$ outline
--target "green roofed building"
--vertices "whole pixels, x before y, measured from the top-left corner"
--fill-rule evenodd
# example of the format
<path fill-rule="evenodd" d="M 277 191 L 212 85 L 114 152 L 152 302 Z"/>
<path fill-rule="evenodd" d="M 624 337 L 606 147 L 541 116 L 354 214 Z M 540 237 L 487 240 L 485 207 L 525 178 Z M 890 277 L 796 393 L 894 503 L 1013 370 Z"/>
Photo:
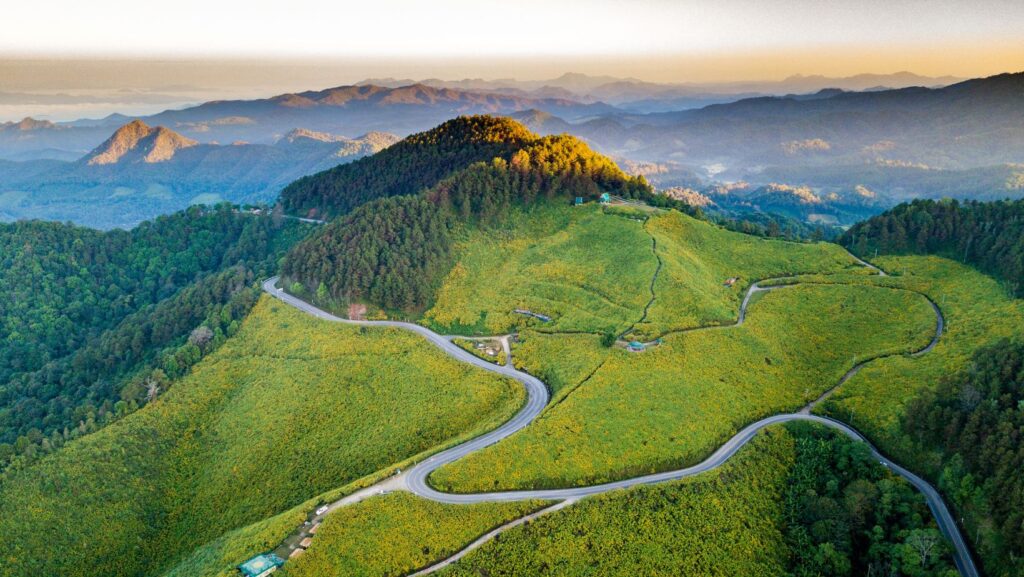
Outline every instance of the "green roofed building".
<path fill-rule="evenodd" d="M 242 574 L 247 577 L 264 577 L 276 571 L 284 562 L 281 558 L 272 553 L 267 553 L 256 556 L 248 560 L 238 567 Z"/>

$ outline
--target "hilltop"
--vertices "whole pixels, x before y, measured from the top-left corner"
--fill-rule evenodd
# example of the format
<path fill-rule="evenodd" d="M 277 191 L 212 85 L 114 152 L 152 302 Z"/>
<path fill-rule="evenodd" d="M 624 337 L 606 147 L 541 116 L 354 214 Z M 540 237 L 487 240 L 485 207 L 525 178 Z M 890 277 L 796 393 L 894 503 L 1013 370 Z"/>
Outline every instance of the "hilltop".
<path fill-rule="evenodd" d="M 151 127 L 140 120 L 135 120 L 118 129 L 109 139 L 85 156 L 81 161 L 90 165 L 104 165 L 125 162 L 138 162 L 153 163 L 169 161 L 180 150 L 198 145 L 197 141 L 185 137 L 162 126 Z"/>
<path fill-rule="evenodd" d="M 296 181 L 282 191 L 281 201 L 286 210 L 316 216 L 341 214 L 365 202 L 376 198 L 415 193 L 434 184 L 451 173 L 479 161 L 488 161 L 497 157 L 508 159 L 514 151 L 535 137 L 525 127 L 511 120 L 487 116 L 456 118 L 428 131 L 412 135 L 384 151 L 371 157 Z"/>
<path fill-rule="evenodd" d="M 458 231 L 470 225 L 483 228 L 498 227 L 519 209 L 550 204 L 570 204 L 576 197 L 592 203 L 603 193 L 676 205 L 670 198 L 655 196 L 643 177 L 629 177 L 610 160 L 569 135 L 539 137 L 512 119 L 486 116 L 461 117 L 409 138 L 376 155 L 298 181 L 283 190 L 281 201 L 286 210 L 306 215 L 338 217 L 291 251 L 282 270 L 288 280 L 310 292 L 319 291 L 338 299 L 364 301 L 384 309 L 414 311 L 427 305 L 452 265 Z"/>

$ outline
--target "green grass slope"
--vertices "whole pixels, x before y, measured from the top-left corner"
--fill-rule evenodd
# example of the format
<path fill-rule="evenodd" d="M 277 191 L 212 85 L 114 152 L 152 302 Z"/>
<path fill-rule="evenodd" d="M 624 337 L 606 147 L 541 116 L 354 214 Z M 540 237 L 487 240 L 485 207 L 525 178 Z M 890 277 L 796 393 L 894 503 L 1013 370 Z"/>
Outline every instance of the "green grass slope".
<path fill-rule="evenodd" d="M 632 212 L 590 204 L 579 207 L 549 205 L 514 212 L 504 226 L 493 228 L 470 227 L 455 249 L 456 263 L 438 291 L 433 307 L 424 314 L 426 322 L 444 331 L 472 331 L 495 334 L 526 326 L 542 332 L 618 333 L 635 325 L 637 338 L 652 338 L 673 330 L 733 322 L 746 289 L 756 280 L 807 272 L 839 272 L 855 266 L 853 259 L 835 244 L 811 244 L 769 240 L 733 232 L 675 211 Z M 522 308 L 553 318 L 544 324 L 512 312 Z M 740 279 L 733 287 L 726 287 L 723 282 L 732 276 Z"/>
<path fill-rule="evenodd" d="M 774 413 L 798 409 L 833 386 L 859 360 L 885 354 L 907 352 L 923 348 L 934 333 L 935 317 L 927 300 L 912 292 L 860 286 L 825 286 L 803 285 L 770 291 L 750 307 L 745 325 L 678 333 L 666 337 L 663 344 L 638 355 L 621 349 L 601 349 L 605 359 L 598 361 L 593 342 L 577 339 L 581 351 L 548 351 L 544 345 L 526 349 L 534 337 L 528 334 L 512 356 L 532 372 L 549 375 L 579 358 L 578 368 L 563 373 L 566 379 L 587 379 L 556 392 L 556 401 L 540 418 L 516 435 L 438 470 L 431 478 L 437 486 L 467 492 L 484 490 L 582 485 L 670 469 L 698 461 L 749 422 Z"/>
<path fill-rule="evenodd" d="M 505 227 L 485 229 L 473 227 L 457 245 L 458 260 L 439 291 L 433 307 L 423 315 L 429 324 L 448 330 L 467 328 L 489 334 L 507 333 L 513 327 L 530 325 L 547 332 L 575 331 L 596 332 L 623 330 L 640 317 L 650 296 L 648 286 L 657 266 L 650 237 L 644 232 L 640 222 L 606 213 L 599 205 L 594 203 L 579 207 L 549 205 L 524 211 L 516 210 Z M 514 313 L 514 309 L 524 309 L 552 317 L 551 323 L 539 323 Z"/>
<path fill-rule="evenodd" d="M 407 493 L 392 493 L 352 505 L 326 518 L 317 533 L 312 547 L 297 560 L 287 565 L 283 573 L 291 577 L 321 577 L 329 575 L 344 575 L 350 577 L 400 577 L 444 559 L 458 551 L 475 538 L 500 525 L 525 515 L 542 506 L 542 502 L 489 503 L 468 505 L 448 505 L 425 500 Z"/>
<path fill-rule="evenodd" d="M 265 296 L 237 334 L 156 402 L 118 422 L 73 443 L 31 467 L 10 474 L 0 487 L 0 575 L 97 575 L 120 576 L 157 574 L 197 547 L 289 509 L 318 494 L 390 466 L 452 439 L 495 426 L 509 417 L 522 403 L 522 391 L 517 385 L 450 359 L 421 339 L 400 330 L 362 329 L 318 321 Z"/>
<path fill-rule="evenodd" d="M 870 575 L 881 566 L 889 576 L 955 576 L 947 545 L 940 540 L 927 559 L 922 559 L 912 545 L 918 535 L 938 535 L 922 497 L 909 485 L 875 462 L 865 447 L 819 427 L 793 424 L 768 428 L 720 469 L 683 481 L 608 493 L 594 497 L 510 530 L 438 574 L 445 577 L 533 576 L 537 575 L 582 576 L 761 576 Z"/>
<path fill-rule="evenodd" d="M 991 524 L 987 510 L 983 505 L 969 502 L 971 497 L 957 488 L 961 486 L 970 487 L 974 481 L 964 479 L 964 471 L 942 475 L 939 454 L 920 446 L 903 430 L 902 423 L 908 405 L 922 390 L 935 387 L 943 378 L 970 367 L 972 353 L 979 348 L 1006 338 L 1020 337 L 1024 319 L 1024 301 L 1011 298 L 1000 282 L 959 263 L 935 256 L 887 256 L 877 258 L 877 264 L 895 275 L 887 278 L 869 277 L 854 280 L 859 282 L 909 288 L 927 294 L 941 308 L 946 319 L 946 331 L 939 343 L 929 354 L 916 358 L 892 358 L 882 360 L 867 367 L 846 383 L 819 411 L 853 424 L 866 434 L 886 452 L 907 466 L 935 480 L 965 518 L 966 534 L 981 554 L 986 570 L 995 575 L 1013 575 L 1015 570 L 1010 567 L 998 529 Z M 841 280 L 824 278 L 820 282 Z"/>
<path fill-rule="evenodd" d="M 746 289 L 755 281 L 805 272 L 828 273 L 843 271 L 852 268 L 864 272 L 840 247 L 830 243 L 798 243 L 762 238 L 733 232 L 675 211 L 669 211 L 650 219 L 644 227 L 656 241 L 662 266 L 654 287 L 657 298 L 652 302 L 646 321 L 637 326 L 639 336 L 651 338 L 673 330 L 734 322 Z M 731 277 L 739 280 L 731 287 L 725 287 L 725 281 Z"/>

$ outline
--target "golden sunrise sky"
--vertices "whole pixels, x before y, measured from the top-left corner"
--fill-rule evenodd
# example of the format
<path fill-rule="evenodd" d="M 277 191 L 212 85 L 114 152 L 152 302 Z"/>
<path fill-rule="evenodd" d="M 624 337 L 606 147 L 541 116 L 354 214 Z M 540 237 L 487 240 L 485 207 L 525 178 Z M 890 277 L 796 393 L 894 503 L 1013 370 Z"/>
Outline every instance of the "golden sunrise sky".
<path fill-rule="evenodd" d="M 5 2 L 1 9 L 0 58 L 121 59 L 128 58 L 332 62 L 348 63 L 353 81 L 368 75 L 460 78 L 465 76 L 539 78 L 571 71 L 631 76 L 654 81 L 699 82 L 781 78 L 796 73 L 838 76 L 867 72 L 883 73 L 907 70 L 926 75 L 978 76 L 1024 68 L 1024 2 L 1017 0 L 857 0 L 649 0 L 627 1 L 591 0 L 441 0 L 419 1 L 387 0 L 175 0 L 164 2 L 109 0 L 36 0 L 29 2 Z"/>

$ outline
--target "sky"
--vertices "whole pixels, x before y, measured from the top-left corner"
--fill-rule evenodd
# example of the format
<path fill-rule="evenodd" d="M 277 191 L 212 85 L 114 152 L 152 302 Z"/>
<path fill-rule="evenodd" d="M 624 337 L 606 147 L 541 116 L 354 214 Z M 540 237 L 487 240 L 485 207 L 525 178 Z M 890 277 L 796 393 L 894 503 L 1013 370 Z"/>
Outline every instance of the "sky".
<path fill-rule="evenodd" d="M 513 58 L 558 57 L 713 57 L 768 52 L 787 56 L 822 49 L 829 54 L 887 51 L 893 54 L 930 48 L 930 72 L 961 66 L 960 58 L 947 48 L 991 47 L 991 54 L 1011 58 L 1011 48 L 1024 49 L 1024 3 L 1017 0 L 678 0 L 501 0 L 379 0 L 351 2 L 336 0 L 174 0 L 162 3 L 116 0 L 37 0 L 4 3 L 0 54 L 13 55 L 135 57 L 308 58 L 431 59 L 481 57 Z"/>
<path fill-rule="evenodd" d="M 535 79 L 551 78 L 568 71 L 633 77 L 651 81 L 699 83 L 781 79 L 794 74 L 846 75 L 908 71 L 930 76 L 974 77 L 1024 69 L 1024 2 L 1017 0 L 563 0 L 359 0 L 173 0 L 157 2 L 115 0 L 37 0 L 5 3 L 0 10 L 0 117 L 11 117 L 38 105 L 45 115 L 62 116 L 67 102 L 30 102 L 18 95 L 67 93 L 132 103 L 138 110 L 218 97 L 266 96 L 281 91 L 328 87 L 374 77 L 461 79 L 467 77 Z"/>

